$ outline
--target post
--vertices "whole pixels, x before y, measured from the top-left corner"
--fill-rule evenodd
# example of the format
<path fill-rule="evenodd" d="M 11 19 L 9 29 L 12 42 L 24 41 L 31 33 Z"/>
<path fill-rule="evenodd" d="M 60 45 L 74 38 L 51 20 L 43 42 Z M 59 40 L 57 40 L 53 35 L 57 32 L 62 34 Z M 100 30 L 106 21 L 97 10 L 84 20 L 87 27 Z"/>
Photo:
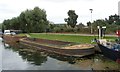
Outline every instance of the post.
<path fill-rule="evenodd" d="M 101 39 L 101 26 L 97 26 L 98 30 L 98 38 Z"/>
<path fill-rule="evenodd" d="M 26 23 L 26 31 L 28 34 L 28 28 Z"/>
<path fill-rule="evenodd" d="M 106 26 L 104 26 L 102 27 L 104 36 L 102 37 L 105 37 Z"/>
<path fill-rule="evenodd" d="M 91 34 L 93 34 L 92 22 L 92 13 L 93 9 L 89 9 L 91 12 Z"/>

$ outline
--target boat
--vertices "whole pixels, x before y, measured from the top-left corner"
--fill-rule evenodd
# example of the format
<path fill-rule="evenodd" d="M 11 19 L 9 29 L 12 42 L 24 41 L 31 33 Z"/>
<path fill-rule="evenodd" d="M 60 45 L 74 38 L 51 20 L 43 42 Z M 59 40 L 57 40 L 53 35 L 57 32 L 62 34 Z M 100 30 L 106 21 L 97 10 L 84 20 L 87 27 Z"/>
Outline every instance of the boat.
<path fill-rule="evenodd" d="M 23 36 L 13 35 L 3 35 L 3 40 L 5 43 L 14 42 L 19 42 L 19 41 L 21 38 L 25 38 L 27 36 Z"/>
<path fill-rule="evenodd" d="M 95 53 L 94 46 L 93 45 L 85 44 L 81 44 L 77 45 L 72 42 L 68 42 L 53 40 L 42 39 L 36 38 L 24 38 L 20 39 L 19 43 L 23 45 L 24 45 L 36 48 L 39 50 L 42 50 L 50 53 L 54 53 L 59 54 L 64 56 L 77 57 L 81 57 L 90 55 Z"/>
<path fill-rule="evenodd" d="M 97 44 L 101 51 L 104 56 L 112 60 L 118 62 L 116 63 L 120 63 L 120 44 L 114 43 L 103 43 L 99 42 L 101 43 L 98 42 Z"/>

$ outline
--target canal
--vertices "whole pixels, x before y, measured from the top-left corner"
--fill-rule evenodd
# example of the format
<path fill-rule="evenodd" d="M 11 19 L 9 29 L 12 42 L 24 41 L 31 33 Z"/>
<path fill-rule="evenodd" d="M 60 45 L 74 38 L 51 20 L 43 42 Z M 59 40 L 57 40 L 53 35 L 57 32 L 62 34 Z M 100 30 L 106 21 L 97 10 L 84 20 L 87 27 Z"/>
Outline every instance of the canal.
<path fill-rule="evenodd" d="M 0 54 L 1 52 L 0 57 L 1 57 L 0 60 L 1 64 L 0 62 L 0 68 L 3 70 L 120 70 L 119 67 L 120 69 L 120 64 L 115 63 L 115 62 L 110 60 L 106 58 L 102 55 L 101 54 L 97 54 L 81 58 L 66 57 L 64 56 L 48 53 L 43 51 L 39 51 L 34 48 L 29 47 L 21 45 L 22 44 L 16 43 L 11 43 L 7 44 L 3 42 L 2 43 L 2 39 L 0 39 Z"/>

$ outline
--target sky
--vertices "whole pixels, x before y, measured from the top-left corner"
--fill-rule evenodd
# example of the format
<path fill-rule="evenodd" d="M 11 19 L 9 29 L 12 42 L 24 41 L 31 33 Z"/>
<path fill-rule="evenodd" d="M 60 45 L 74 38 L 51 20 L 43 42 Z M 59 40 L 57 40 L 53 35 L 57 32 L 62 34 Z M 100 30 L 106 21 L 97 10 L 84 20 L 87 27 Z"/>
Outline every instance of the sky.
<path fill-rule="evenodd" d="M 42 9 L 46 10 L 47 18 L 50 21 L 56 23 L 65 23 L 63 19 L 68 17 L 67 12 L 70 10 L 75 10 L 75 13 L 79 16 L 77 21 L 78 23 L 82 23 L 86 24 L 89 21 L 91 21 L 91 13 L 89 9 L 93 9 L 92 16 L 92 21 L 99 19 L 103 19 L 107 18 L 111 15 L 118 14 L 118 4 L 119 0 L 0 0 L 0 23 L 1 23 L 6 19 L 11 19 L 11 18 L 19 16 L 21 12 L 26 10 L 27 9 L 32 9 L 37 6 Z"/>

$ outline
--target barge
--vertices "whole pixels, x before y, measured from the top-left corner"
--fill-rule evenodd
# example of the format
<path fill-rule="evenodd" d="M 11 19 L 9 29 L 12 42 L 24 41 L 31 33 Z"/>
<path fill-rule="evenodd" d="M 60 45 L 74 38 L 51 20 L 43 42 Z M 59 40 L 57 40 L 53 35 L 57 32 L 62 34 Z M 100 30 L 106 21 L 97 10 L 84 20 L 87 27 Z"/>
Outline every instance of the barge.
<path fill-rule="evenodd" d="M 70 42 L 59 41 L 53 40 L 42 39 L 34 38 L 22 38 L 21 40 L 20 38 L 20 42 L 19 40 L 20 44 L 21 44 L 37 48 L 39 50 L 43 50 L 49 52 L 58 54 L 66 56 L 81 57 L 90 55 L 95 53 L 94 46 L 89 44 L 83 44 L 75 45 L 74 43 Z"/>

